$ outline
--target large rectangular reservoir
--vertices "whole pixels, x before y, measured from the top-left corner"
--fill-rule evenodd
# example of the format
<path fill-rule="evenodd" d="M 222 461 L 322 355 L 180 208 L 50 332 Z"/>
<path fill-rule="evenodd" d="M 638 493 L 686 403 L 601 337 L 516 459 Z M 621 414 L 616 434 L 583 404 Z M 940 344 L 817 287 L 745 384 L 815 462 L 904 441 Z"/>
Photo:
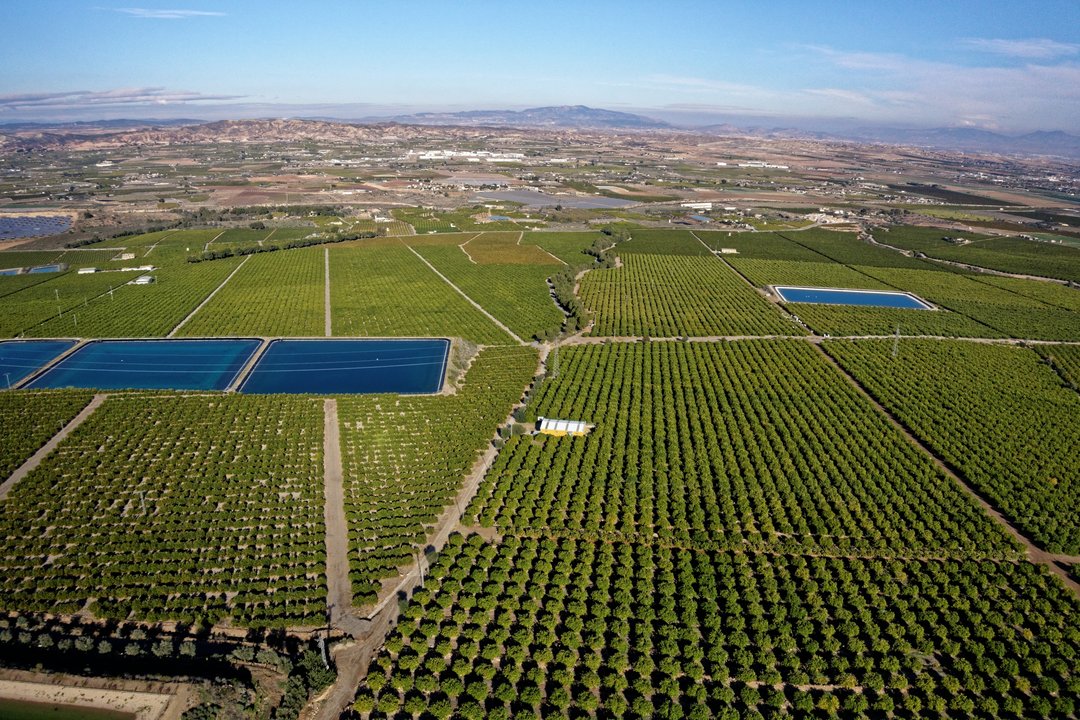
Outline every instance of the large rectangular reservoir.
<path fill-rule="evenodd" d="M 431 339 L 374 339 L 278 340 L 272 341 L 240 388 L 240 392 L 260 394 L 287 393 L 337 394 L 383 393 L 436 393 L 442 388 L 449 346 L 448 339 Z"/>
<path fill-rule="evenodd" d="M 775 286 L 774 289 L 783 302 L 823 304 L 930 310 L 932 306 L 911 293 L 895 291 L 881 291 L 850 289 L 803 287 Z"/>
<path fill-rule="evenodd" d="M 0 371 L 4 388 L 12 387 L 31 374 L 76 344 L 76 340 L 14 340 L 0 342 Z"/>
<path fill-rule="evenodd" d="M 226 390 L 262 342 L 254 339 L 209 339 L 205 340 L 103 340 L 88 343 L 28 384 L 27 388 L 79 388 L 120 390 L 126 389 L 181 390 Z"/>

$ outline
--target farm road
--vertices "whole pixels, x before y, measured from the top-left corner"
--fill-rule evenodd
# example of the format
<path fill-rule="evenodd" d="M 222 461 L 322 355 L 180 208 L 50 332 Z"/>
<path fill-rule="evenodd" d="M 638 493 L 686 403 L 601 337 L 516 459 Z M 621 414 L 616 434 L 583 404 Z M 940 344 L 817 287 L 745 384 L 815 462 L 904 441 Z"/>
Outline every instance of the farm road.
<path fill-rule="evenodd" d="M 327 572 L 327 604 L 331 625 L 338 626 L 350 612 L 352 605 L 352 597 L 349 568 L 347 523 L 344 510 L 343 469 L 341 454 L 337 401 L 333 399 L 324 399 L 324 514 L 326 530 Z"/>

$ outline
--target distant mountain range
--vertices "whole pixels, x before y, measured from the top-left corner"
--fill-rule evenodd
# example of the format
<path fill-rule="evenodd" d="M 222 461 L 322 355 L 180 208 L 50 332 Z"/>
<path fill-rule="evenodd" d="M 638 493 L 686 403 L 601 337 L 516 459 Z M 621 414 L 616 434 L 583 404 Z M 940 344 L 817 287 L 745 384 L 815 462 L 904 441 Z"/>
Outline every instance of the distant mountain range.
<path fill-rule="evenodd" d="M 827 131 L 814 131 L 792 128 L 753 126 L 741 122 L 706 125 L 673 124 L 644 115 L 575 105 L 531 108 L 523 110 L 485 110 L 439 113 L 431 112 L 347 121 L 331 118 L 233 120 L 208 123 L 192 119 L 162 120 L 108 120 L 92 122 L 0 124 L 0 146 L 71 147 L 139 143 L 160 144 L 212 142 L 270 142 L 300 138 L 341 142 L 360 142 L 380 127 L 396 124 L 401 126 L 516 127 L 527 129 L 662 130 L 717 135 L 871 142 L 969 152 L 1057 156 L 1080 159 L 1080 136 L 1058 131 L 1040 131 L 1017 136 L 972 128 L 907 129 L 883 127 L 866 127 Z"/>
<path fill-rule="evenodd" d="M 1039 131 L 1017 136 L 974 128 L 945 128 L 911 129 L 882 127 L 862 128 L 834 132 L 810 131 L 794 128 L 737 127 L 731 124 L 720 124 L 694 128 L 699 132 L 718 135 L 744 135 L 769 138 L 797 138 L 827 140 L 838 140 L 903 145 L 944 150 L 986 153 L 1034 155 L 1050 155 L 1080 159 L 1080 137 L 1060 131 Z"/>
<path fill-rule="evenodd" d="M 975 128 L 939 128 L 918 130 L 904 129 L 876 128 L 856 131 L 851 134 L 853 139 L 963 151 L 1020 154 L 1058 155 L 1076 158 L 1080 157 L 1080 137 L 1059 131 L 1039 131 L 1017 136 L 1007 135 Z"/>
<path fill-rule="evenodd" d="M 532 108 L 518 111 L 508 110 L 483 110 L 446 113 L 421 113 L 376 119 L 383 121 L 389 120 L 406 124 L 429 125 L 509 126 L 514 127 L 582 128 L 605 129 L 664 129 L 673 127 L 669 123 L 640 115 L 576 105 Z"/>

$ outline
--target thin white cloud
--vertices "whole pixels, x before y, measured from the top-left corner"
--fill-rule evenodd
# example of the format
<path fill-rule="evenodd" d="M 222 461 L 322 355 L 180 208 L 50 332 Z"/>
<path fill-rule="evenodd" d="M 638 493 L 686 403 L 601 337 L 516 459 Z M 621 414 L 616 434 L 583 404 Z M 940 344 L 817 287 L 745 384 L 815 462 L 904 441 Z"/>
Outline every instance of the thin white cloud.
<path fill-rule="evenodd" d="M 871 106 L 876 105 L 880 98 L 876 99 L 865 93 L 852 90 L 836 88 L 811 88 L 802 90 L 803 94 L 854 105 Z"/>
<path fill-rule="evenodd" d="M 1060 128 L 1075 132 L 1080 129 L 1080 63 L 1065 60 L 974 66 L 917 59 L 894 54 L 841 51 L 826 47 L 803 46 L 833 69 L 845 71 L 844 82 L 824 91 L 804 90 L 802 95 L 810 99 L 817 97 L 827 102 L 829 112 L 847 112 L 868 119 L 892 122 L 899 121 L 924 124 L 959 125 L 1006 129 Z"/>
<path fill-rule="evenodd" d="M 641 83 L 656 89 L 664 89 L 691 92 L 750 94 L 765 92 L 763 89 L 750 85 L 699 77 L 681 76 L 666 74 L 651 74 L 641 79 Z"/>
<path fill-rule="evenodd" d="M 104 91 L 89 91 L 85 90 L 47 93 L 31 93 L 0 95 L 0 111 L 22 111 L 30 109 L 66 109 L 96 107 L 119 107 L 193 104 L 237 99 L 243 97 L 238 95 L 214 95 L 188 91 L 179 91 L 162 88 L 124 88 Z"/>
<path fill-rule="evenodd" d="M 963 45 L 982 52 L 1009 57 L 1033 60 L 1048 60 L 1066 57 L 1071 57 L 1080 54 L 1080 44 L 1066 43 L 1044 38 L 1014 39 L 967 38 L 960 41 Z"/>
<path fill-rule="evenodd" d="M 200 17 L 221 17 L 227 14 L 223 12 L 180 9 L 127 8 L 113 8 L 114 11 L 141 18 L 175 20 L 179 20 Z"/>

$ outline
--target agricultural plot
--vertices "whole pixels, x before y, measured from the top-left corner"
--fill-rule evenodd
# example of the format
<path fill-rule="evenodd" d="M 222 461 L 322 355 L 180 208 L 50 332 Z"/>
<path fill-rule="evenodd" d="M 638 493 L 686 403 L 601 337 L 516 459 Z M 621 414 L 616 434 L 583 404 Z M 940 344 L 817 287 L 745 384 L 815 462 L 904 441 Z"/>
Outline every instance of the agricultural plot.
<path fill-rule="evenodd" d="M 751 282 L 758 287 L 767 287 L 771 285 L 789 285 L 819 287 L 849 288 L 875 290 L 894 290 L 890 286 L 844 265 L 832 262 L 813 262 L 759 259 L 755 258 L 728 257 L 724 259 Z"/>
<path fill-rule="evenodd" d="M 931 269 L 935 268 L 925 261 L 903 255 L 899 253 L 861 240 L 853 233 L 839 232 L 828 230 L 813 229 L 794 233 L 781 233 L 780 236 L 841 264 L 890 268 Z"/>
<path fill-rule="evenodd" d="M 30 332 L 37 326 L 56 316 L 68 327 L 59 336 L 78 336 L 78 315 L 89 310 L 90 301 L 114 288 L 120 287 L 141 273 L 135 272 L 105 272 L 83 275 L 68 273 L 45 282 L 29 286 L 0 298 L 0 337 L 11 337 Z"/>
<path fill-rule="evenodd" d="M 549 256 L 547 264 L 475 264 L 456 243 L 431 242 L 432 238 L 418 238 L 419 243 L 410 238 L 402 238 L 467 295 L 506 325 L 518 336 L 527 339 L 543 335 L 562 326 L 564 315 L 552 299 L 548 278 L 563 267 L 554 263 Z"/>
<path fill-rule="evenodd" d="M 654 229 L 633 229 L 630 239 L 619 244 L 616 251 L 621 256 L 628 254 L 673 255 L 693 256 L 710 255 L 709 250 L 698 241 L 690 231 L 682 230 Z"/>
<path fill-rule="evenodd" d="M 963 314 L 944 309 L 932 311 L 869 307 L 800 304 L 788 305 L 787 309 L 817 333 L 834 336 L 855 335 L 886 336 L 898 332 L 903 335 L 922 335 L 940 337 L 985 337 L 992 338 L 1005 337 L 1006 334 L 979 322 Z"/>
<path fill-rule="evenodd" d="M 407 223 L 413 227 L 418 235 L 433 233 L 469 231 L 516 231 L 527 229 L 528 224 L 543 224 L 538 221 L 526 220 L 522 226 L 513 220 L 482 221 L 472 216 L 488 213 L 482 206 L 477 205 L 471 208 L 462 208 L 452 211 L 434 211 L 421 208 L 396 208 L 392 210 L 393 217 L 403 223 Z M 504 215 L 513 211 L 503 211 Z"/>
<path fill-rule="evenodd" d="M 101 618 L 217 623 L 228 618 L 235 625 L 264 627 L 313 626 L 323 622 L 326 596 L 322 466 L 322 408 L 319 402 L 294 398 L 217 395 L 213 397 L 112 396 L 31 474 L 19 482 L 0 508 L 0 608 L 30 612 L 71 613 L 84 609 Z"/>
<path fill-rule="evenodd" d="M 1048 277 L 1080 282 L 1080 248 L 1014 238 L 993 238 L 976 241 L 964 246 L 951 246 L 937 249 L 927 253 L 935 257 L 963 262 L 1008 272 Z"/>
<path fill-rule="evenodd" d="M 213 239 L 211 246 L 230 244 L 238 244 L 248 246 L 256 246 L 267 239 L 273 231 L 270 229 L 263 229 L 259 230 L 243 228 L 232 228 L 223 231 Z"/>
<path fill-rule="evenodd" d="M 982 282 L 978 278 L 949 272 L 876 267 L 855 267 L 860 271 L 877 278 L 899 289 L 910 291 L 944 308 L 964 315 L 1004 335 L 1019 338 L 1051 340 L 1080 340 L 1080 314 L 1050 305 L 1042 301 Z"/>
<path fill-rule="evenodd" d="M 427 211 L 420 208 L 395 208 L 392 212 L 393 216 L 400 222 L 408 223 L 415 229 L 416 234 L 421 234 L 445 232 L 459 232 L 459 228 L 443 214 L 432 211 Z"/>
<path fill-rule="evenodd" d="M 774 233 L 750 233 L 714 231 L 697 231 L 693 233 L 715 252 L 727 247 L 737 250 L 738 254 L 725 258 L 730 260 L 736 258 L 750 258 L 768 260 L 798 261 L 815 263 L 832 262 L 830 259 L 815 251 L 802 246 Z"/>
<path fill-rule="evenodd" d="M 894 227 L 886 231 L 877 230 L 874 235 L 880 242 L 924 253 L 928 256 L 986 267 L 1000 271 L 1049 277 L 1080 282 L 1080 248 L 1016 238 L 1007 238 L 933 228 Z M 947 236 L 971 241 L 962 245 L 943 240 Z"/>
<path fill-rule="evenodd" d="M 0 298 L 7 296 L 32 286 L 40 284 L 59 277 L 67 273 L 45 273 L 41 274 L 0 275 Z"/>
<path fill-rule="evenodd" d="M 509 532 L 549 533 L 576 532 L 620 538 L 637 538 L 710 549 L 751 547 L 814 552 L 922 556 L 1016 556 L 1016 548 L 958 487 L 898 433 L 806 342 L 775 340 L 714 343 L 664 342 L 579 346 L 561 349 L 559 379 L 545 381 L 529 407 L 530 416 L 580 419 L 597 425 L 585 438 L 515 437 L 507 442 L 468 510 L 481 524 Z"/>
<path fill-rule="evenodd" d="M 414 561 L 436 519 L 458 493 L 473 463 L 520 397 L 536 370 L 537 354 L 532 348 L 512 346 L 484 349 L 473 362 L 463 385 L 454 395 L 437 397 L 381 396 L 350 397 L 339 400 L 345 480 L 345 508 L 349 524 L 351 580 L 356 606 L 373 601 L 383 578 L 396 576 L 400 567 Z"/>
<path fill-rule="evenodd" d="M 94 251 L 100 245 L 123 249 L 117 250 L 99 251 L 109 256 L 98 265 L 115 267 L 148 264 L 159 266 L 186 261 L 187 256 L 201 254 L 205 245 L 223 232 L 222 228 L 167 230 L 138 235 L 107 239 L 77 252 Z M 111 261 L 122 252 L 135 254 L 135 259 L 123 261 Z"/>
<path fill-rule="evenodd" d="M 594 262 L 593 257 L 585 253 L 586 249 L 591 248 L 595 242 L 603 238 L 602 234 L 595 232 L 526 232 L 522 241 L 522 245 L 535 245 L 573 267 Z"/>
<path fill-rule="evenodd" d="M 325 309 L 324 298 L 324 253 L 322 248 L 307 248 L 250 256 L 246 263 L 226 285 L 179 331 L 182 336 L 226 336 L 245 335 L 268 336 L 320 336 L 324 334 Z"/>
<path fill-rule="evenodd" d="M 115 250 L 99 250 L 91 248 L 82 248 L 65 251 L 55 262 L 65 263 L 73 268 L 99 266 L 109 267 L 119 252 Z M 131 265 L 133 261 L 115 262 L 115 268 L 125 264 Z"/>
<path fill-rule="evenodd" d="M 1061 376 L 1068 385 L 1080 392 L 1080 346 L 1039 346 L 1038 351 Z"/>
<path fill-rule="evenodd" d="M 504 344 L 512 342 L 510 337 L 433 273 L 421 260 L 396 240 L 374 242 L 366 240 L 354 247 L 335 247 L 330 249 L 332 318 L 334 334 L 338 336 L 405 337 L 439 336 L 458 337 L 480 344 Z"/>
<path fill-rule="evenodd" d="M 536 245 L 520 244 L 523 234 L 510 232 L 489 232 L 478 234 L 464 243 L 462 248 L 473 262 L 480 265 L 502 264 L 507 265 L 546 265 L 563 266 L 563 262 Z"/>
<path fill-rule="evenodd" d="M 5 440 L 0 446 L 0 482 L 6 479 L 88 404 L 92 396 L 89 392 L 73 391 L 46 391 L 42 392 L 0 392 L 0 435 Z"/>
<path fill-rule="evenodd" d="M 136 255 L 135 262 L 159 265 L 186 261 L 189 256 L 196 256 L 203 252 L 206 245 L 223 232 L 222 228 L 207 228 L 209 229 L 171 230 L 151 233 L 131 238 L 122 238 L 105 241 L 106 244 L 123 246 L 126 252 L 131 252 Z"/>
<path fill-rule="evenodd" d="M 594 326 L 590 334 L 598 336 L 647 336 L 654 337 L 744 335 L 794 335 L 803 332 L 750 287 L 732 270 L 716 258 L 633 254 L 622 255 L 623 242 L 618 248 L 623 264 L 621 268 L 595 270 L 585 275 L 581 282 L 580 295 L 583 303 L 594 316 Z"/>
<path fill-rule="evenodd" d="M 933 256 L 938 248 L 955 247 L 943 239 L 946 237 L 972 240 L 979 239 L 986 239 L 990 236 L 956 230 L 933 227 L 894 226 L 887 228 L 876 228 L 872 232 L 874 239 L 881 243 L 904 249 L 920 252 Z"/>
<path fill-rule="evenodd" d="M 153 271 L 155 282 L 145 286 L 123 285 L 74 310 L 78 322 L 77 329 L 68 316 L 53 318 L 24 332 L 25 337 L 53 337 L 71 335 L 82 337 L 151 337 L 166 336 L 242 262 L 238 257 L 211 262 L 192 264 L 176 264 Z"/>
<path fill-rule="evenodd" d="M 958 342 L 908 340 L 900 342 L 897 357 L 892 357 L 893 344 L 887 341 L 838 341 L 825 344 L 828 351 L 907 426 L 956 469 L 1033 540 L 1051 550 L 1080 554 L 1080 520 L 1075 509 L 1080 506 L 1080 424 L 1080 395 L 1062 385 L 1061 379 L 1030 350 L 1017 347 Z"/>
<path fill-rule="evenodd" d="M 986 275 L 971 276 L 982 283 L 998 287 L 1025 297 L 1035 299 L 1052 306 L 1074 312 L 1080 313 L 1080 290 L 1056 283 L 1042 281 L 1010 278 Z"/>
<path fill-rule="evenodd" d="M 64 250 L 32 251 L 23 251 L 14 250 L 0 252 L 0 269 L 27 267 L 47 265 L 57 262 L 59 257 L 64 254 Z"/>
<path fill-rule="evenodd" d="M 357 694 L 354 710 L 392 718 L 427 711 L 435 717 L 592 717 L 645 718 L 842 717 L 1023 717 L 1071 717 L 1079 700 L 1074 659 L 1080 649 L 1077 604 L 1043 571 L 1027 563 L 844 559 L 686 549 L 584 539 L 509 536 L 499 543 L 456 537 L 432 569 L 427 587 L 416 592 Z"/>

